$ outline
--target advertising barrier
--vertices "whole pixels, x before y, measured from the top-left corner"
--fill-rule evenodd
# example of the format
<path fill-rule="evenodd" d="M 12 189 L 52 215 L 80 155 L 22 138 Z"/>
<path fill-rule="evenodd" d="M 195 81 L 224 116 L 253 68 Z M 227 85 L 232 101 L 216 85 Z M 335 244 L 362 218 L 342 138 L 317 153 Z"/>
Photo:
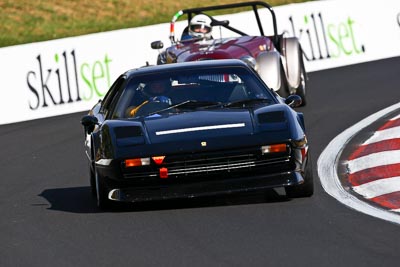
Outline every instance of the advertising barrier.
<path fill-rule="evenodd" d="M 169 35 L 169 23 L 100 33 L 15 46 L 0 48 L 0 71 L 1 75 L 0 102 L 0 125 L 88 110 L 103 96 L 116 78 L 126 70 L 156 63 L 158 52 L 150 47 L 151 41 L 162 40 L 166 46 L 170 46 Z M 400 56 L 400 0 L 387 0 L 377 3 L 371 0 L 326 0 L 286 5 L 274 8 L 278 24 L 278 33 L 283 33 L 287 36 L 297 36 L 303 48 L 306 68 L 309 72 L 381 59 Z M 230 15 L 229 21 L 243 22 L 250 16 L 247 12 Z M 248 28 L 250 32 L 255 29 Z"/>

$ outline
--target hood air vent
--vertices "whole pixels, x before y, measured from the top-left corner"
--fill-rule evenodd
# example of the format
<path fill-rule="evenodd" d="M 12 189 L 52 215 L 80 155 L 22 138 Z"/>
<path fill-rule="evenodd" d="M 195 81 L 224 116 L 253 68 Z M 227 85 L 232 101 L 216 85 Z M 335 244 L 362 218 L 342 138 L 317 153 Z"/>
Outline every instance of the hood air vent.
<path fill-rule="evenodd" d="M 118 127 L 114 128 L 115 136 L 116 134 L 117 139 L 123 138 L 138 137 L 139 137 L 143 135 L 142 130 L 140 126 L 126 126 L 122 127 Z"/>
<path fill-rule="evenodd" d="M 273 112 L 267 112 L 259 114 L 258 115 L 257 117 L 260 124 L 269 123 L 279 123 L 286 122 L 286 118 L 284 112 L 282 111 L 277 111 Z"/>

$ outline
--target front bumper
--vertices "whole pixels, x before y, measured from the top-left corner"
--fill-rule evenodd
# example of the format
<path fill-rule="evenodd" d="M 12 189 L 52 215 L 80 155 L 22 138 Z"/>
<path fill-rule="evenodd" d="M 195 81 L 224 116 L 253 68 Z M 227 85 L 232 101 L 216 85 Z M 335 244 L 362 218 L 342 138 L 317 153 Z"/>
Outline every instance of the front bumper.
<path fill-rule="evenodd" d="M 264 190 L 270 188 L 295 185 L 303 183 L 305 178 L 297 171 L 292 172 L 288 172 L 268 175 L 262 175 L 242 178 L 238 178 L 215 180 L 187 183 L 160 184 L 156 185 L 121 188 L 115 188 L 110 190 L 108 196 L 110 200 L 128 202 L 140 202 L 184 198 L 188 198 L 217 195 Z"/>

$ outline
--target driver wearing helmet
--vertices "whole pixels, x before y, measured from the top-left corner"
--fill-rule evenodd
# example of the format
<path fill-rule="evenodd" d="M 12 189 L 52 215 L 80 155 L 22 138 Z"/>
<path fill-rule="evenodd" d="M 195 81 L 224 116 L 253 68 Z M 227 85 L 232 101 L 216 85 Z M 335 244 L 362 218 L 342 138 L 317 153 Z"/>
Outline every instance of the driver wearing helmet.
<path fill-rule="evenodd" d="M 212 39 L 212 29 L 211 22 L 212 22 L 211 18 L 206 15 L 202 14 L 198 14 L 191 19 L 189 27 L 189 33 L 192 38 L 211 39 Z"/>
<path fill-rule="evenodd" d="M 170 106 L 172 103 L 170 98 L 164 95 L 169 92 L 171 86 L 170 81 L 164 80 L 155 80 L 157 81 L 152 81 L 147 83 L 142 87 L 139 89 L 143 97 L 146 97 L 147 99 L 139 105 L 130 110 L 129 113 L 130 116 L 136 116 L 139 110 L 147 105 L 151 103 L 161 103 L 161 105 Z"/>

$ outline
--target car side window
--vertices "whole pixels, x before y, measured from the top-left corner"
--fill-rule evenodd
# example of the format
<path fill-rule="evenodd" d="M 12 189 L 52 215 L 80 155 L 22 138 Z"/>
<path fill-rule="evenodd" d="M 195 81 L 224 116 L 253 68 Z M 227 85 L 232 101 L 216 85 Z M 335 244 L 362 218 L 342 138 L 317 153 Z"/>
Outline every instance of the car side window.
<path fill-rule="evenodd" d="M 109 90 L 105 96 L 103 100 L 103 103 L 99 112 L 106 116 L 112 108 L 113 105 L 118 97 L 121 87 L 125 84 L 126 80 L 126 76 L 120 76 L 114 83 Z"/>

